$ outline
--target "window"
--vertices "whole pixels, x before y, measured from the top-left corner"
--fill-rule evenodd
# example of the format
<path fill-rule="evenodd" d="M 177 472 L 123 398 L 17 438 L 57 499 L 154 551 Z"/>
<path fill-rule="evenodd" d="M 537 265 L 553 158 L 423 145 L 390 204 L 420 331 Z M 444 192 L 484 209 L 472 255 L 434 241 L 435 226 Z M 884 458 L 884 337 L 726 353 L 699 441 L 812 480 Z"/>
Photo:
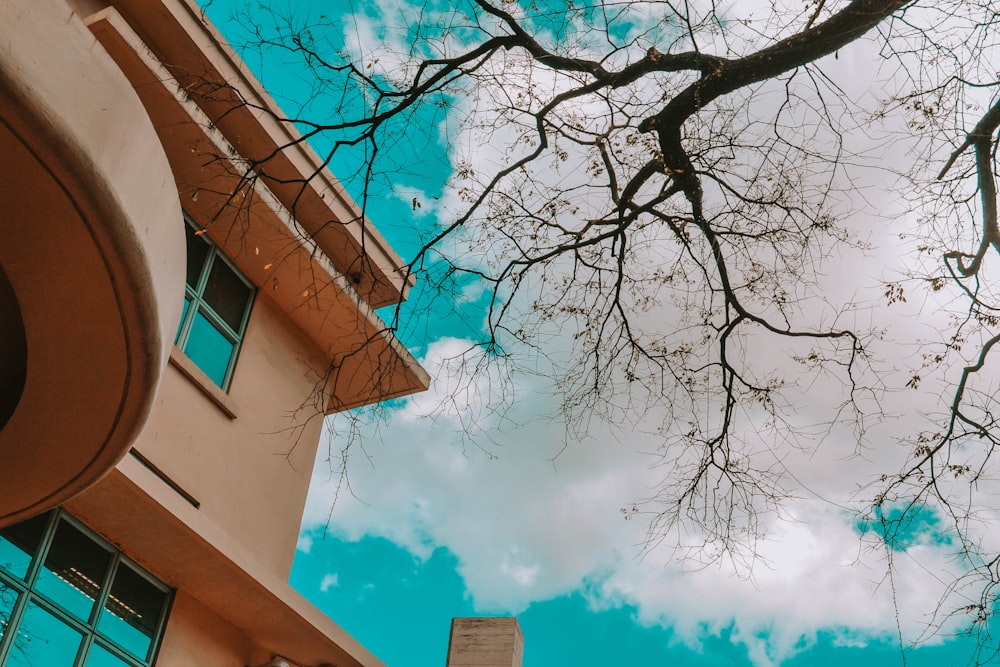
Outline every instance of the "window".
<path fill-rule="evenodd" d="M 96 536 L 62 511 L 57 510 L 0 530 L 0 665 L 7 667 L 148 667 L 152 665 L 166 618 L 170 595 L 167 588 L 105 541 Z"/>
<path fill-rule="evenodd" d="M 175 343 L 211 380 L 224 390 L 228 389 L 248 319 L 254 292 L 252 284 L 241 274 L 206 236 L 195 231 L 191 223 L 185 225 L 187 236 L 187 265 L 185 298 L 183 312 Z"/>

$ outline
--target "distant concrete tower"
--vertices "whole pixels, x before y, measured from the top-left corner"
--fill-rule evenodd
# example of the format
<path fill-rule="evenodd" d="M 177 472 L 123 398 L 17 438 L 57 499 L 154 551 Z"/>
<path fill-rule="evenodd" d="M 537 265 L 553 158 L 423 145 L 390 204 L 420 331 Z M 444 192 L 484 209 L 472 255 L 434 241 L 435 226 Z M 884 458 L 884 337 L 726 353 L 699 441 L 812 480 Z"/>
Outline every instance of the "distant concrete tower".
<path fill-rule="evenodd" d="M 447 667 L 521 667 L 523 654 L 523 635 L 515 617 L 495 617 L 491 618 L 454 618 L 452 622 Z"/>

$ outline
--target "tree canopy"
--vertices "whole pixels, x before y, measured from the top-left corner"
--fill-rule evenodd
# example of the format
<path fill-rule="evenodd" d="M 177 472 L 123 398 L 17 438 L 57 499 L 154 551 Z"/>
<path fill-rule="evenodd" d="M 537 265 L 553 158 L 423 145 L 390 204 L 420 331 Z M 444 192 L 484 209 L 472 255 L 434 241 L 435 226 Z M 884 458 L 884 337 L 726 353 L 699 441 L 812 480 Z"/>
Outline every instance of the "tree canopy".
<path fill-rule="evenodd" d="M 856 484 L 837 497 L 879 535 L 890 555 L 931 512 L 962 567 L 929 628 L 945 627 L 952 613 L 986 636 L 997 602 L 1000 565 L 995 447 L 999 444 L 995 348 L 1000 339 L 1000 293 L 991 280 L 1000 266 L 995 164 L 1000 112 L 1000 17 L 986 0 L 785 0 L 724 3 L 712 1 L 470 0 L 391 6 L 396 25 L 374 20 L 345 27 L 343 15 L 329 8 L 246 14 L 246 59 L 296 61 L 306 74 L 288 117 L 372 216 L 388 192 L 404 197 L 414 216 L 433 210 L 436 223 L 414 228 L 405 249 L 408 270 L 431 292 L 461 305 L 480 352 L 467 372 L 522 365 L 552 377 L 571 442 L 595 419 L 656 430 L 662 483 L 656 490 L 636 490 L 636 510 L 649 520 L 649 543 L 675 545 L 683 558 L 732 558 L 752 569 L 762 516 L 781 512 L 786 498 L 820 492 L 797 477 L 792 459 L 811 456 L 832 440 L 849 444 L 843 465 L 859 468 Z M 390 310 L 386 322 L 403 331 L 428 311 L 419 306 Z M 246 178 L 267 182 L 267 156 L 246 165 Z M 431 184 L 442 163 L 448 181 Z"/>

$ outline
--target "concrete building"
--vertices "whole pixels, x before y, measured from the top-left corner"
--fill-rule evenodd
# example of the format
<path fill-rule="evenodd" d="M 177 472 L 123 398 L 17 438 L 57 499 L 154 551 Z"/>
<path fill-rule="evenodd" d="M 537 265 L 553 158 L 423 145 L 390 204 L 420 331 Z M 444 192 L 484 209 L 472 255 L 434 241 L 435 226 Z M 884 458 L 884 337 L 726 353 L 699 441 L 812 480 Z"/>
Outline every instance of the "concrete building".
<path fill-rule="evenodd" d="M 483 617 L 481 618 L 454 618 L 452 622 L 446 667 L 522 667 L 524 637 L 516 617 Z"/>
<path fill-rule="evenodd" d="M 427 388 L 428 377 L 372 310 L 403 298 L 410 284 L 399 259 L 290 126 L 276 121 L 277 107 L 190 0 L 0 0 L 0 211 L 0 553 L 0 664 L 43 667 L 236 667 L 286 663 L 294 667 L 381 665 L 375 657 L 287 585 L 323 414 Z M 248 173 L 248 161 L 267 159 L 262 167 Z"/>

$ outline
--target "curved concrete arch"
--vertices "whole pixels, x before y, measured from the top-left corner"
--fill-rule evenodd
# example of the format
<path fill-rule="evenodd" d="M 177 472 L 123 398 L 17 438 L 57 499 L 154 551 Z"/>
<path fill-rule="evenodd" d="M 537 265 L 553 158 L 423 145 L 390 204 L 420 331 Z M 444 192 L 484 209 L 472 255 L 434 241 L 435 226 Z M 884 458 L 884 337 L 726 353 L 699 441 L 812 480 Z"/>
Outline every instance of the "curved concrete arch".
<path fill-rule="evenodd" d="M 128 81 L 78 18 L 60 1 L 0 0 L 0 36 L 5 47 L 0 63 L 0 199 L 0 263 L 11 292 L 23 326 L 23 360 L 7 350 L 0 351 L 25 368 L 23 389 L 0 433 L 0 527 L 58 505 L 102 478 L 128 450 L 153 404 L 180 315 L 185 258 L 182 214 L 170 167 L 150 119 Z"/>

